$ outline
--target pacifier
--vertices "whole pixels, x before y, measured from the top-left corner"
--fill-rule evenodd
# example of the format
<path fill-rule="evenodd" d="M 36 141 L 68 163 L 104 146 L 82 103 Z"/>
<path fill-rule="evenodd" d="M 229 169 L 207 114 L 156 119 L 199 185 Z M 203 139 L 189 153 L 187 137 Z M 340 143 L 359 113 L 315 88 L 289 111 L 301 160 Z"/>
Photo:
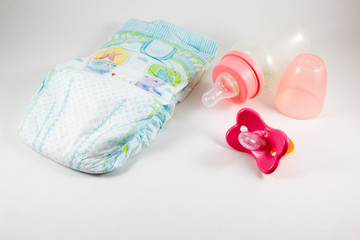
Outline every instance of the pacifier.
<path fill-rule="evenodd" d="M 235 125 L 228 130 L 226 134 L 226 140 L 229 145 L 236 150 L 250 154 L 254 157 L 261 172 L 269 174 L 275 171 L 278 166 L 280 159 L 287 153 L 294 151 L 294 145 L 292 142 L 283 131 L 269 127 L 262 119 L 256 111 L 248 108 L 243 108 L 238 112 Z"/>

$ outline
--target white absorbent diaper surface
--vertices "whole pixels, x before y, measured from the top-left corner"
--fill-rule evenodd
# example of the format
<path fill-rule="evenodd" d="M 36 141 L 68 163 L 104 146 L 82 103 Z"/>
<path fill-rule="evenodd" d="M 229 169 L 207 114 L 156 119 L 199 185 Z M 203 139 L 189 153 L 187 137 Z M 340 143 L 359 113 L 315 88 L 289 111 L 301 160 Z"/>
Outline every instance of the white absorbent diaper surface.
<path fill-rule="evenodd" d="M 149 144 L 163 126 L 171 117 L 176 103 L 184 98 L 196 83 L 214 56 L 218 43 L 190 30 L 158 20 L 150 23 L 134 19 L 127 22 L 119 32 L 115 33 L 111 39 L 91 57 L 77 58 L 62 64 L 58 64 L 48 73 L 39 89 L 30 102 L 24 121 L 19 130 L 18 136 L 28 145 L 40 153 L 64 165 L 77 170 L 90 173 L 105 173 L 122 166 L 127 159 Z"/>

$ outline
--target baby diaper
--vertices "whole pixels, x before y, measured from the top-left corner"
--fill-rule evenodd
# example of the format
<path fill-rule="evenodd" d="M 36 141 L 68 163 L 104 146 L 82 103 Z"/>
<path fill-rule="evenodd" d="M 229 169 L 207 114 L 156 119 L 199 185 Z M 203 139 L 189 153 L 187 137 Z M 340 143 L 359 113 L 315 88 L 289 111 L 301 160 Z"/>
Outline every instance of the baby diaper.
<path fill-rule="evenodd" d="M 147 22 L 135 19 L 131 19 L 101 48 L 90 57 L 77 58 L 54 66 L 44 79 L 39 89 L 30 102 L 24 121 L 19 130 L 18 135 L 26 144 L 45 156 L 71 168 L 88 173 L 103 173 L 111 171 L 122 166 L 126 160 L 148 145 L 171 117 L 176 103 L 183 100 L 198 81 L 201 75 L 213 59 L 217 49 L 217 42 L 185 28 L 170 24 L 162 20 Z"/>

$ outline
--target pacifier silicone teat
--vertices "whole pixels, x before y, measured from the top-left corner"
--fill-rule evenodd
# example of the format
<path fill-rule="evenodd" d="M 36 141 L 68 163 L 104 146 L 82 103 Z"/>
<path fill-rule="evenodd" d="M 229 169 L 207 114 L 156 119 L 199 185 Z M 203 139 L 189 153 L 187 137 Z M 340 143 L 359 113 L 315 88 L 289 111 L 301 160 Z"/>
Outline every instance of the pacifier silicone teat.
<path fill-rule="evenodd" d="M 294 151 L 294 146 L 292 142 L 283 131 L 269 127 L 262 119 L 258 113 L 251 109 L 247 108 L 242 108 L 237 115 L 236 124 L 227 131 L 226 136 L 226 140 L 229 145 L 236 150 L 251 154 L 256 160 L 259 169 L 265 174 L 269 174 L 275 171 L 278 166 L 280 160 L 285 154 Z"/>

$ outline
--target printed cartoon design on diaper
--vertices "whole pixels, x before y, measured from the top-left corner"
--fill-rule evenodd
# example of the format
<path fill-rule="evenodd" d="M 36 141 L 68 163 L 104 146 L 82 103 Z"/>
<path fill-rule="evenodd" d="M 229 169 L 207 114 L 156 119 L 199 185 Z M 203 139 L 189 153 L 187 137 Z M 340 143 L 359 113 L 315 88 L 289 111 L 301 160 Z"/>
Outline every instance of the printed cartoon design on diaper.
<path fill-rule="evenodd" d="M 164 42 L 156 39 L 151 39 L 144 43 L 141 48 L 140 51 L 142 53 L 159 61 L 167 60 L 171 59 L 176 52 L 177 51 L 175 48 Z"/>
<path fill-rule="evenodd" d="M 164 69 L 158 72 L 155 66 L 151 67 L 147 74 L 159 77 L 171 85 L 180 89 L 184 86 L 189 86 L 188 83 L 194 83 L 193 86 L 197 83 L 198 79 L 197 75 L 200 75 L 204 69 L 204 62 L 194 54 L 166 41 L 158 39 L 153 39 L 143 34 L 132 32 L 118 32 L 112 36 L 111 40 L 105 47 L 113 47 L 115 45 L 131 52 L 132 56 L 131 60 L 133 60 L 134 53 L 141 53 L 142 57 L 140 60 L 144 59 L 147 63 L 152 64 L 156 63 Z M 178 73 L 179 77 L 176 79 L 167 72 L 165 66 L 167 66 Z M 128 64 L 130 59 L 125 63 Z M 192 87 L 188 88 L 191 90 Z"/>
<path fill-rule="evenodd" d="M 166 68 L 165 66 L 156 63 L 151 65 L 147 72 L 147 74 L 154 76 L 161 79 L 166 82 L 175 87 L 181 83 L 181 74 L 171 68 Z"/>
<path fill-rule="evenodd" d="M 196 66 L 204 67 L 199 62 L 190 55 L 183 52 L 179 52 L 178 50 L 171 60 L 176 62 L 180 64 L 183 68 L 187 75 L 187 77 L 189 81 L 193 78 L 197 71 Z"/>
<path fill-rule="evenodd" d="M 128 51 L 120 47 L 115 46 L 117 47 L 112 47 L 108 49 L 101 51 L 95 54 L 92 58 L 101 59 L 108 59 L 110 60 L 117 65 L 120 65 L 124 63 L 129 57 L 131 53 Z"/>
<path fill-rule="evenodd" d="M 144 75 L 144 77 L 140 80 L 137 81 L 135 85 L 147 91 L 151 91 L 155 93 L 160 96 L 162 96 L 162 93 L 157 90 L 156 88 L 162 86 L 166 84 L 164 81 L 156 77 L 149 75 Z"/>
<path fill-rule="evenodd" d="M 109 73 L 112 69 L 114 69 L 117 65 L 111 61 L 104 59 L 90 59 L 90 60 L 86 69 L 87 70 L 101 74 Z"/>

